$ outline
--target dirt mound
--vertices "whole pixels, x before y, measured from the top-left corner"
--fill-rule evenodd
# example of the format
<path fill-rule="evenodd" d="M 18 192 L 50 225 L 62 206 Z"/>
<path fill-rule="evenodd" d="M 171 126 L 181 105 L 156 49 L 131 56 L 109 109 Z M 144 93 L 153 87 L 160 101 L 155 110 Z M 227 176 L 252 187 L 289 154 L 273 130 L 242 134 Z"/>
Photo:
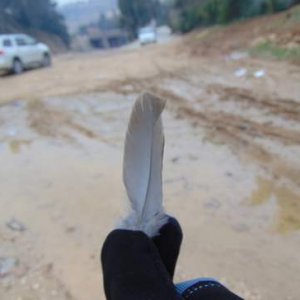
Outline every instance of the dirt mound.
<path fill-rule="evenodd" d="M 217 26 L 206 29 L 198 30 L 188 35 L 183 41 L 182 47 L 189 51 L 191 55 L 211 55 L 228 54 L 237 50 L 242 50 L 255 47 L 267 43 L 271 43 L 279 47 L 287 49 L 300 49 L 300 5 L 285 12 L 269 16 L 259 17 L 244 21 L 237 22 L 231 25 L 225 27 L 221 26 Z"/>
<path fill-rule="evenodd" d="M 56 35 L 47 33 L 46 32 L 38 31 L 34 30 L 36 31 L 30 31 L 27 33 L 35 37 L 41 42 L 46 43 L 50 48 L 52 53 L 56 54 L 63 53 L 67 51 L 67 47 L 66 46 L 61 39 L 61 38 Z"/>

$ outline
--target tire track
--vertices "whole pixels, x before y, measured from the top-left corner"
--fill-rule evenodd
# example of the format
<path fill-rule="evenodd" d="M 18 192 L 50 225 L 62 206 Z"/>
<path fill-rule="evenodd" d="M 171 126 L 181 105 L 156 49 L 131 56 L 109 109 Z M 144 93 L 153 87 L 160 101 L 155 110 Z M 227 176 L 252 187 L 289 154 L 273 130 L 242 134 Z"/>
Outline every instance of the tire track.
<path fill-rule="evenodd" d="M 274 113 L 288 119 L 291 119 L 299 122 L 300 118 L 300 102 L 295 101 L 291 99 L 286 99 L 274 96 L 275 97 L 261 96 L 257 95 L 250 90 L 241 88 L 231 87 L 225 87 L 221 85 L 216 84 L 212 84 L 207 87 L 207 92 L 210 94 L 218 94 L 220 101 L 228 101 L 232 100 L 238 102 L 243 102 L 261 109 L 261 108 L 266 109 L 272 113 Z"/>

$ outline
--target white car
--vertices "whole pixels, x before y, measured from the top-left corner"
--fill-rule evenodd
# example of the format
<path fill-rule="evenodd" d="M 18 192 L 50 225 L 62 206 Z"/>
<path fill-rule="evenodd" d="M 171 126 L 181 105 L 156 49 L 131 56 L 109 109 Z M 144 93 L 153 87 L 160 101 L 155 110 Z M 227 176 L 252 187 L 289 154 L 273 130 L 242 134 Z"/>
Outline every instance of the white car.
<path fill-rule="evenodd" d="M 151 43 L 156 43 L 157 41 L 157 34 L 155 28 L 154 28 L 150 26 L 149 27 L 145 27 L 140 29 L 138 32 L 138 38 L 141 45 L 145 45 Z"/>
<path fill-rule="evenodd" d="M 49 47 L 45 44 L 39 42 L 33 38 L 27 35 L 23 34 L 10 34 L 4 35 L 0 34 L 0 73 L 12 72 L 15 74 L 20 74 L 26 69 L 43 66 L 44 67 L 51 65 L 51 55 Z"/>

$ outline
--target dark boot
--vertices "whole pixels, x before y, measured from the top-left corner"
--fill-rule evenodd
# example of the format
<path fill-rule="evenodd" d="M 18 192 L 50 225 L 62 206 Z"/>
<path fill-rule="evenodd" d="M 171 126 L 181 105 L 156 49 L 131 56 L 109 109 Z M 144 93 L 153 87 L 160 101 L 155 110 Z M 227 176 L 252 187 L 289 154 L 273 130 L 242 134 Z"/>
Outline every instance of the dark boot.
<path fill-rule="evenodd" d="M 157 248 L 163 262 L 171 278 L 173 279 L 176 265 L 179 254 L 183 236 L 182 230 L 180 225 L 178 221 L 174 218 L 170 216 L 168 223 L 163 226 L 160 230 L 159 235 L 153 238 L 153 241 Z"/>
<path fill-rule="evenodd" d="M 104 287 L 107 300 L 178 300 L 178 296 L 175 288 L 156 247 L 151 239 L 142 232 L 137 231 L 119 230 L 114 230 L 107 238 L 103 246 L 101 258 L 102 262 L 104 281 Z"/>

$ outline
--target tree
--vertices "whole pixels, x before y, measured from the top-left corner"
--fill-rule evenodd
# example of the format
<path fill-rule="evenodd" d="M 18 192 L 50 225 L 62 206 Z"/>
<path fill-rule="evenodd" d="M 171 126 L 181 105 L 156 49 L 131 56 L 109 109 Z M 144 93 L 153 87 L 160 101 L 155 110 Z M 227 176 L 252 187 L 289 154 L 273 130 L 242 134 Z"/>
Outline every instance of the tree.
<path fill-rule="evenodd" d="M 4 17 L 7 23 L 15 23 L 15 30 L 19 30 L 19 28 L 25 30 L 39 30 L 47 32 L 59 36 L 65 43 L 67 46 L 69 43 L 69 36 L 65 25 L 63 16 L 58 13 L 56 9 L 56 4 L 50 0 L 1 0 L 0 5 L 0 17 Z M 0 31 L 14 31 L 7 26 L 3 26 L 3 28 L 0 27 Z"/>
<path fill-rule="evenodd" d="M 271 13 L 284 10 L 300 2 L 300 0 L 221 0 L 175 0 L 174 6 L 175 12 L 175 17 L 172 18 L 176 20 L 176 22 L 170 22 L 171 26 L 176 30 L 176 29 L 182 32 L 187 32 L 198 26 L 204 26 L 216 24 L 226 24 L 233 21 L 251 17 L 262 14 Z"/>
<path fill-rule="evenodd" d="M 121 25 L 128 30 L 132 37 L 135 37 L 139 28 L 149 24 L 152 19 L 156 19 L 158 14 L 158 10 L 160 6 L 160 2 L 157 0 L 119 0 L 119 7 L 121 14 Z"/>

